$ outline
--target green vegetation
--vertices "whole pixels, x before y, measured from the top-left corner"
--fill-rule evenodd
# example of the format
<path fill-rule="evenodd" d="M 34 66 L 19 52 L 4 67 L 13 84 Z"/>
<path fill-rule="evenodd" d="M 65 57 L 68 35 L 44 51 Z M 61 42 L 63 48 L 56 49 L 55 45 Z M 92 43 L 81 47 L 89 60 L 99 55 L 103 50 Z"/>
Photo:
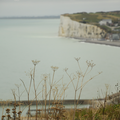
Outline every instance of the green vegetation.
<path fill-rule="evenodd" d="M 116 28 L 115 29 L 115 30 L 119 30 L 120 32 L 120 27 Z"/>
<path fill-rule="evenodd" d="M 96 24 L 96 26 L 97 26 L 104 30 L 108 33 L 113 33 L 113 32 L 108 26 Z"/>
<path fill-rule="evenodd" d="M 99 22 L 100 20 L 105 19 L 112 19 L 112 21 L 115 21 L 119 19 L 120 21 L 120 11 L 116 12 L 118 11 L 114 11 L 112 12 L 103 12 L 89 13 L 84 12 L 71 14 L 64 14 L 64 16 L 68 16 L 69 17 L 73 20 L 79 22 L 87 21 L 86 22 L 86 23 L 91 24 L 95 24 Z M 84 19 L 85 17 L 85 21 Z"/>
<path fill-rule="evenodd" d="M 120 104 L 116 105 L 114 105 L 110 104 L 112 105 L 108 105 L 105 107 L 105 111 L 103 115 L 103 108 L 101 107 L 97 109 L 97 108 L 82 109 L 78 109 L 76 112 L 75 116 L 75 120 L 119 120 L 120 118 Z M 67 112 L 66 114 L 67 118 L 66 120 L 72 120 L 71 118 L 72 114 L 72 110 L 71 112 Z"/>

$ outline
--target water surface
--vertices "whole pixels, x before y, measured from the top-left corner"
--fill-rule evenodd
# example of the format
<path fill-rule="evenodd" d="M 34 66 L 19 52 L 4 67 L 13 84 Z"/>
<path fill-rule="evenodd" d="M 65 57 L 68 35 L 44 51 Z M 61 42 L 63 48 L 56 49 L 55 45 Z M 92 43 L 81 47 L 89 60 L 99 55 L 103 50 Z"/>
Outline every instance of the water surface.
<path fill-rule="evenodd" d="M 103 71 L 103 73 L 91 81 L 84 87 L 81 98 L 84 99 L 88 99 L 97 98 L 97 91 L 101 92 L 101 88 L 105 93 L 105 84 L 109 84 L 111 87 L 110 92 L 115 91 L 114 86 L 120 78 L 119 71 L 120 73 L 120 48 L 103 45 L 84 43 L 79 42 L 79 40 L 67 38 L 59 37 L 58 32 L 60 20 L 58 19 L 20 19 L 12 19 L 8 20 L 4 19 L 5 20 L 0 20 L 0 84 L 0 99 L 6 100 L 9 99 L 14 99 L 12 94 L 11 89 L 16 89 L 17 94 L 17 88 L 14 84 L 21 84 L 20 91 L 23 92 L 24 88 L 20 80 L 21 78 L 25 83 L 28 88 L 30 78 L 26 75 L 25 70 L 28 73 L 33 66 L 31 60 L 40 60 L 40 62 L 36 68 L 36 86 L 42 78 L 42 74 L 50 74 L 52 78 L 52 73 L 51 66 L 57 66 L 60 68 L 56 72 L 55 76 L 55 80 L 59 80 L 64 75 L 63 82 L 67 84 L 70 80 L 68 76 L 64 73 L 64 68 L 68 68 L 68 72 L 71 76 L 79 69 L 77 63 L 74 58 L 77 57 L 81 57 L 80 62 L 81 67 L 84 72 L 87 66 L 86 64 L 86 60 L 92 60 L 96 65 L 90 74 L 84 79 L 86 80 L 91 77 L 97 74 L 98 72 Z M 74 99 L 74 91 L 71 83 L 66 92 L 66 99 Z M 27 96 L 25 91 L 21 97 L 21 100 L 26 100 Z M 32 86 L 30 98 L 33 99 L 34 97 L 34 90 Z M 43 89 L 40 85 L 39 90 Z M 102 94 L 101 97 L 105 97 Z M 58 84 L 61 85 L 61 83 Z"/>

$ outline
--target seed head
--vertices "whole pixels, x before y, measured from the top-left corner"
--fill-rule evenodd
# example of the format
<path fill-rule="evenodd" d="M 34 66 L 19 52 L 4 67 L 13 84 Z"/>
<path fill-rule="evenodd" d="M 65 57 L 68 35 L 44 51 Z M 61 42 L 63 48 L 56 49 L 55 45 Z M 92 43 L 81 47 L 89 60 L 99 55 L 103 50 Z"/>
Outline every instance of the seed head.
<path fill-rule="evenodd" d="M 4 116 L 6 115 L 2 115 L 2 118 L 6 117 Z"/>
<path fill-rule="evenodd" d="M 100 74 L 103 72 L 101 71 L 102 72 L 97 72 Z"/>
<path fill-rule="evenodd" d="M 68 69 L 68 68 L 63 69 L 65 70 L 66 73 Z"/>
<path fill-rule="evenodd" d="M 88 67 L 94 68 L 93 67 L 97 64 L 94 64 L 92 60 L 90 61 L 87 60 L 86 62 Z"/>
<path fill-rule="evenodd" d="M 21 114 L 22 112 L 23 111 L 19 111 L 18 114 Z"/>
<path fill-rule="evenodd" d="M 76 61 L 78 62 L 80 60 L 80 56 L 79 58 L 75 58 Z"/>
<path fill-rule="evenodd" d="M 56 67 L 51 66 L 51 67 L 54 72 L 59 68 L 55 66 Z"/>
<path fill-rule="evenodd" d="M 6 115 L 10 118 L 12 116 L 8 115 Z"/>
<path fill-rule="evenodd" d="M 33 60 L 32 61 L 35 67 L 40 61 L 34 60 Z"/>
<path fill-rule="evenodd" d="M 105 84 L 107 90 L 109 88 L 109 84 Z"/>
<path fill-rule="evenodd" d="M 76 72 L 78 76 L 79 78 L 82 74 L 82 73 L 78 71 Z"/>
<path fill-rule="evenodd" d="M 16 111 L 11 112 L 14 113 L 16 113 Z"/>
<path fill-rule="evenodd" d="M 45 80 L 45 82 L 48 78 L 48 74 L 43 74 L 43 80 Z"/>
<path fill-rule="evenodd" d="M 6 109 L 6 111 L 10 111 L 10 109 Z"/>

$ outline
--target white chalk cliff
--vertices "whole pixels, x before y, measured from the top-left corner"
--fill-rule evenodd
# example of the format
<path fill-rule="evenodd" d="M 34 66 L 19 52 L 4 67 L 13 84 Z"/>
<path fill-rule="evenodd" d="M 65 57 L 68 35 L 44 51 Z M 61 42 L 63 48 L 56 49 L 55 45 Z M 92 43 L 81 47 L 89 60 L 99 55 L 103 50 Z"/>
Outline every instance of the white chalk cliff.
<path fill-rule="evenodd" d="M 59 36 L 67 37 L 78 38 L 83 38 L 96 39 L 100 39 L 104 37 L 106 33 L 105 31 L 98 27 L 94 25 L 80 23 L 72 20 L 68 17 L 64 16 L 61 15 L 60 17 L 60 21 L 59 34 L 58 32 Z"/>

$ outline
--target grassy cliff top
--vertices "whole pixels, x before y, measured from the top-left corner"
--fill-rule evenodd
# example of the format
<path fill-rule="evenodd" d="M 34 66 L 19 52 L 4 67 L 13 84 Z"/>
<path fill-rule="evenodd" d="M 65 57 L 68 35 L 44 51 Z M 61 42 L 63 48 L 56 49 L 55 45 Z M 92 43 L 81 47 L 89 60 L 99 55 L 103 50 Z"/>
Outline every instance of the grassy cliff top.
<path fill-rule="evenodd" d="M 103 12 L 89 13 L 84 12 L 69 14 L 63 14 L 63 16 L 67 16 L 71 18 L 73 20 L 79 22 L 83 22 L 84 21 L 89 24 L 95 24 L 99 22 L 100 20 L 105 19 L 112 19 L 112 21 L 120 20 L 120 11 L 113 11 L 109 12 Z"/>

